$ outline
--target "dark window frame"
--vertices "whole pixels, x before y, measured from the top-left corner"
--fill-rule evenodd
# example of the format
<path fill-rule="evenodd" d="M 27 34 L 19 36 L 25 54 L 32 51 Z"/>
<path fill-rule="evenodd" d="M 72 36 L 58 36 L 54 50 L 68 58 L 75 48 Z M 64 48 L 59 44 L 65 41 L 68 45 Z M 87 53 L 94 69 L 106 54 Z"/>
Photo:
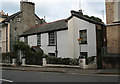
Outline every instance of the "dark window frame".
<path fill-rule="evenodd" d="M 28 36 L 25 36 L 24 38 L 24 42 L 28 44 Z"/>
<path fill-rule="evenodd" d="M 41 34 L 37 34 L 37 46 L 41 46 Z"/>
<path fill-rule="evenodd" d="M 49 37 L 49 45 L 47 46 L 55 46 L 56 42 L 54 41 L 56 41 L 55 32 L 53 31 L 48 33 Z"/>
<path fill-rule="evenodd" d="M 55 53 L 49 53 L 47 54 L 51 57 L 55 57 Z"/>
<path fill-rule="evenodd" d="M 87 29 L 83 29 L 85 30 L 79 30 L 79 38 L 81 38 L 82 39 L 80 43 L 81 44 L 87 44 Z M 82 36 L 83 35 L 80 35 L 84 32 L 86 32 L 86 34 L 83 38 Z M 84 37 L 86 40 L 85 42 L 83 39 Z M 81 32 L 82 32 L 82 33 L 81 33 Z"/>

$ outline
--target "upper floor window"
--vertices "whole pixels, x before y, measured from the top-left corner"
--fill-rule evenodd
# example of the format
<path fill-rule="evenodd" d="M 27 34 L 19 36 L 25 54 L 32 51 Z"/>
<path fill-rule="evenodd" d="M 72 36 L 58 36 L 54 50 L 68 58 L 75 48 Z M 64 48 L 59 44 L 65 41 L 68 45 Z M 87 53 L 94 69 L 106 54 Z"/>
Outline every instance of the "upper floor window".
<path fill-rule="evenodd" d="M 49 35 L 49 45 L 55 45 L 55 32 L 50 32 Z"/>
<path fill-rule="evenodd" d="M 87 30 L 80 30 L 79 33 L 80 36 L 79 36 L 81 39 L 81 44 L 87 44 Z"/>
<path fill-rule="evenodd" d="M 19 16 L 17 19 L 17 22 L 20 22 L 21 20 L 21 18 Z"/>
<path fill-rule="evenodd" d="M 38 25 L 39 24 L 37 19 L 35 22 L 35 25 Z"/>
<path fill-rule="evenodd" d="M 26 35 L 24 38 L 24 42 L 28 44 L 28 37 Z"/>
<path fill-rule="evenodd" d="M 119 12 L 120 8 L 120 1 L 116 1 L 115 3 L 114 1 L 114 10 L 113 8 L 114 12 L 114 22 L 116 22 L 120 21 L 120 10 Z"/>
<path fill-rule="evenodd" d="M 0 40 L 2 40 L 2 33 L 0 29 Z"/>
<path fill-rule="evenodd" d="M 41 34 L 38 34 L 37 37 L 37 45 L 40 46 L 41 44 Z"/>

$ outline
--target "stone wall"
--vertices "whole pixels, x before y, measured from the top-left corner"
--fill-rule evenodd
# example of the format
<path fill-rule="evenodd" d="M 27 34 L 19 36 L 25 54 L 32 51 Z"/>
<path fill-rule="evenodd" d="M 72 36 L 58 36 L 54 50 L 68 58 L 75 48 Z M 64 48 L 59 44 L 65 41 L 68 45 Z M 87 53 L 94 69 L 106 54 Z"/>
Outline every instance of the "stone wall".
<path fill-rule="evenodd" d="M 111 24 L 113 22 L 114 18 L 114 2 L 106 2 L 106 16 L 107 24 Z"/>
<path fill-rule="evenodd" d="M 20 35 L 25 31 L 33 26 L 35 26 L 36 24 L 36 21 L 38 21 L 38 24 L 37 25 L 42 24 L 44 22 L 40 22 L 43 20 L 39 19 L 40 18 L 36 16 L 35 13 L 35 5 L 34 7 L 35 4 L 31 2 L 21 2 L 21 12 L 23 13 L 21 13 L 14 18 L 14 19 L 10 21 L 11 26 L 10 29 L 11 35 L 10 33 L 11 42 L 10 40 L 11 47 L 11 51 L 13 51 L 13 46 L 15 42 L 15 40 L 18 40 L 19 35 Z"/>
<path fill-rule="evenodd" d="M 118 39 L 120 36 L 119 32 L 120 30 L 120 25 L 115 25 L 117 26 L 107 26 L 107 46 L 109 49 L 108 48 L 108 53 L 119 53 L 118 50 L 119 47 L 120 49 L 119 43 L 119 39 Z M 111 49 L 112 49 L 112 50 L 111 51 Z"/>
<path fill-rule="evenodd" d="M 116 12 L 114 9 L 115 2 L 106 2 L 106 15 L 107 25 L 108 23 L 107 28 L 107 41 L 108 53 L 117 54 L 119 50 L 118 48 L 120 48 L 120 46 L 117 44 L 119 44 L 119 40 L 120 34 L 119 35 L 120 29 L 120 23 L 114 23 L 114 18 L 115 20 L 114 15 L 115 13 L 113 12 Z"/>

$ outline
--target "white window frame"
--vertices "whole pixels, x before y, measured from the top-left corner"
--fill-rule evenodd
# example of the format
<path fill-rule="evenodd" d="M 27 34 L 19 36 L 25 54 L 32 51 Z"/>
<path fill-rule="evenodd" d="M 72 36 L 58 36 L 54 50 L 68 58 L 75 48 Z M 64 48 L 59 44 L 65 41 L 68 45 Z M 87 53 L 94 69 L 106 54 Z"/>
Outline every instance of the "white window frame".
<path fill-rule="evenodd" d="M 55 43 L 56 39 L 55 36 L 55 32 L 49 32 L 49 45 L 55 45 L 56 41 Z"/>
<path fill-rule="evenodd" d="M 114 10 L 113 8 L 114 12 L 114 21 L 112 22 L 116 22 L 120 21 L 120 1 L 116 1 L 115 3 L 114 1 Z"/>

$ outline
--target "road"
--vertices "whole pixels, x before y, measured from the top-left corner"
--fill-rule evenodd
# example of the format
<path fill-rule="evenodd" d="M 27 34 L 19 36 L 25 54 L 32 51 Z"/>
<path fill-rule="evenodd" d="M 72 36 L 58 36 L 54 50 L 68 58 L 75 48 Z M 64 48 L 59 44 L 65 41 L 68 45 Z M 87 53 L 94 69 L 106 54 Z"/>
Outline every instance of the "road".
<path fill-rule="evenodd" d="M 10 70 L 12 71 L 8 70 L 3 70 L 2 75 L 2 79 L 0 79 L 0 81 L 9 82 L 118 82 L 118 76 L 108 75 L 110 76 L 106 75 L 94 75 L 96 74 L 90 75 L 80 75 L 74 74 L 70 73 L 72 74 L 62 73 L 55 73 L 45 72 L 41 72 L 25 71 L 16 71 Z"/>

